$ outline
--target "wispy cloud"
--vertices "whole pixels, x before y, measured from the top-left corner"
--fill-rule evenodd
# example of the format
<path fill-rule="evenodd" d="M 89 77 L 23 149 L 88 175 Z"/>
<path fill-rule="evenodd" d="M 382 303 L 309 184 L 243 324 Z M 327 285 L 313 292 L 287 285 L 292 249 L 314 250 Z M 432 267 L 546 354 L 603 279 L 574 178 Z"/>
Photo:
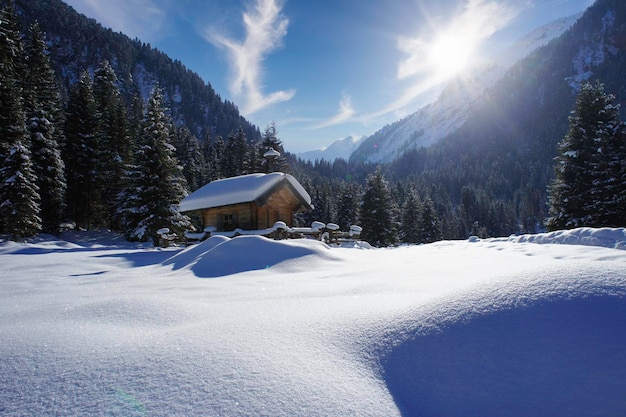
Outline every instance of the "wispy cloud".
<path fill-rule="evenodd" d="M 428 30 L 413 38 L 399 37 L 397 43 L 398 49 L 406 54 L 405 58 L 398 63 L 397 76 L 399 80 L 416 80 L 396 100 L 371 116 L 379 116 L 400 110 L 433 88 L 449 80 L 454 74 L 454 65 L 459 65 L 464 61 L 472 60 L 470 55 L 484 42 L 495 33 L 507 26 L 519 11 L 500 0 L 468 0 L 462 12 L 445 25 L 429 22 Z M 446 63 L 446 58 L 451 61 Z"/>
<path fill-rule="evenodd" d="M 160 36 L 162 36 L 162 27 L 166 20 L 167 15 L 166 8 L 162 1 L 154 0 L 64 0 L 78 11 L 95 19 L 104 26 L 123 33 L 131 37 L 135 37 L 148 42 L 156 40 Z"/>
<path fill-rule="evenodd" d="M 347 94 L 343 93 L 339 105 L 338 111 L 335 115 L 319 124 L 313 127 L 312 129 L 319 129 L 337 125 L 346 121 L 347 121 L 355 115 L 355 110 L 353 109 L 350 97 Z"/>
<path fill-rule="evenodd" d="M 263 73 L 262 64 L 268 54 L 283 46 L 283 40 L 286 35 L 289 21 L 282 13 L 282 0 L 256 0 L 256 4 L 242 15 L 246 34 L 243 42 L 218 33 L 215 29 L 211 28 L 206 31 L 206 39 L 218 47 L 226 49 L 231 67 L 233 72 L 229 87 L 232 94 L 245 100 L 245 104 L 242 110 L 244 114 L 250 115 L 272 104 L 290 100 L 295 94 L 295 90 L 281 90 L 265 95 L 262 90 L 261 80 Z"/>

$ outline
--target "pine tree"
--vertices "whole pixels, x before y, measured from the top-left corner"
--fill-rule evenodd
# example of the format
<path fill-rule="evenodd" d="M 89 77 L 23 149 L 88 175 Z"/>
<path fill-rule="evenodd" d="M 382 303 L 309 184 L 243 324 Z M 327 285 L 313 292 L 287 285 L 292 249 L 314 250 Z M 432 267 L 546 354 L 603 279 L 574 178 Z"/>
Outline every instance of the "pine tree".
<path fill-rule="evenodd" d="M 353 183 L 343 182 L 340 188 L 338 201 L 336 210 L 335 223 L 339 225 L 342 230 L 349 230 L 350 226 L 355 225 L 358 219 L 358 213 L 361 190 L 359 186 Z"/>
<path fill-rule="evenodd" d="M 128 238 L 144 241 L 150 238 L 156 239 L 156 231 L 162 228 L 169 228 L 171 233 L 181 234 L 185 230 L 192 228 L 190 219 L 178 211 L 178 204 L 187 194 L 185 181 L 182 173 L 182 169 L 174 156 L 175 150 L 171 143 L 172 137 L 172 125 L 166 114 L 163 105 L 163 96 L 159 89 L 155 87 L 148 102 L 147 112 L 143 122 L 142 134 L 136 160 L 138 170 L 134 189 L 137 190 L 136 200 L 137 204 L 135 211 L 137 222 L 131 230 L 127 230 Z"/>
<path fill-rule="evenodd" d="M 236 134 L 230 134 L 226 141 L 223 154 L 221 155 L 220 164 L 223 170 L 223 175 L 227 178 L 247 174 L 252 172 L 248 155 L 249 155 L 247 142 L 245 132 L 240 128 Z"/>
<path fill-rule="evenodd" d="M 41 198 L 41 215 L 43 232 L 58 234 L 64 210 L 66 186 L 65 165 L 61 155 L 60 143 L 64 142 L 61 120 L 61 102 L 59 89 L 55 81 L 55 75 L 46 52 L 46 45 L 39 27 L 36 23 L 30 26 L 26 52 L 27 65 L 24 80 L 24 101 L 30 139 L 34 170 Z"/>
<path fill-rule="evenodd" d="M 601 171 L 606 174 L 597 184 L 599 189 L 603 191 L 602 201 L 604 202 L 603 207 L 599 208 L 600 224 L 605 226 L 622 227 L 626 227 L 626 131 L 623 125 L 618 132 L 608 140 L 606 145 L 602 148 L 601 155 Z"/>
<path fill-rule="evenodd" d="M 422 207 L 421 214 L 418 225 L 419 235 L 417 240 L 421 243 L 432 243 L 441 240 L 443 237 L 441 226 L 441 222 L 435 208 L 434 203 L 431 198 L 427 197 L 422 201 Z"/>
<path fill-rule="evenodd" d="M 104 60 L 94 73 L 93 88 L 93 93 L 98 115 L 98 121 L 97 134 L 99 147 L 97 171 L 99 187 L 102 191 L 102 206 L 105 211 L 104 215 L 110 229 L 119 229 L 119 221 L 116 217 L 116 197 L 121 190 L 121 182 L 126 164 L 130 158 L 130 140 L 126 112 L 118 85 L 118 79 L 109 62 Z"/>
<path fill-rule="evenodd" d="M 325 223 L 333 222 L 334 218 L 334 213 L 330 188 L 328 184 L 324 183 L 314 187 L 312 196 L 313 209 L 310 213 L 310 220 L 309 224 L 314 221 L 317 221 Z"/>
<path fill-rule="evenodd" d="M 206 183 L 208 175 L 205 158 L 198 140 L 186 127 L 174 129 L 174 145 L 176 149 L 176 157 L 183 167 L 183 175 L 190 191 L 195 191 Z"/>
<path fill-rule="evenodd" d="M 5 232 L 9 234 L 12 240 L 19 240 L 25 237 L 32 237 L 41 231 L 41 220 L 39 216 L 40 206 L 40 198 L 31 159 L 30 151 L 21 141 L 17 141 L 9 150 L 9 154 L 4 160 L 0 169 L 0 179 L 2 183 L 0 187 L 0 215 L 5 222 Z"/>
<path fill-rule="evenodd" d="M 364 229 L 361 235 L 362 239 L 377 247 L 382 247 L 394 245 L 398 243 L 398 236 L 395 212 L 395 207 L 389 185 L 383 174 L 380 166 L 378 166 L 375 172 L 368 176 L 362 202 L 360 209 L 360 226 Z"/>
<path fill-rule="evenodd" d="M 135 162 L 135 155 L 139 155 L 142 131 L 143 113 L 144 111 L 142 99 L 136 94 L 132 100 L 130 112 L 128 114 L 128 132 L 130 140 L 130 155 L 124 166 L 124 170 L 121 177 L 120 184 L 120 190 L 116 197 L 115 214 L 115 218 L 118 223 L 119 230 L 123 231 L 128 238 L 130 233 L 136 226 L 140 220 L 137 207 L 139 207 L 140 168 Z"/>
<path fill-rule="evenodd" d="M 559 154 L 556 159 L 555 178 L 549 188 L 550 217 L 546 223 L 551 230 L 584 226 L 601 226 L 624 225 L 624 175 L 624 151 L 623 124 L 619 120 L 619 107 L 614 104 L 615 97 L 605 92 L 604 87 L 599 81 L 594 84 L 584 82 L 577 97 L 575 108 L 569 120 L 569 130 L 559 145 Z"/>
<path fill-rule="evenodd" d="M 260 172 L 289 172 L 289 167 L 285 155 L 285 151 L 282 142 L 278 137 L 277 127 L 273 121 L 266 128 L 258 145 L 258 158 L 256 162 L 257 170 Z M 273 158 L 271 161 L 263 157 L 264 154 L 271 149 L 276 151 L 280 154 L 277 158 Z"/>
<path fill-rule="evenodd" d="M 217 136 L 213 141 L 209 138 L 206 139 L 205 152 L 208 170 L 207 175 L 206 182 L 208 182 L 219 179 L 225 178 L 223 166 L 223 161 L 222 157 L 225 152 L 225 144 L 221 136 Z"/>
<path fill-rule="evenodd" d="M 417 194 L 416 190 L 410 190 L 402 207 L 402 214 L 400 236 L 401 241 L 405 243 L 422 243 L 421 223 L 424 209 L 422 202 Z"/>
<path fill-rule="evenodd" d="M 19 76 L 24 70 L 24 53 L 20 35 L 19 26 L 13 6 L 9 4 L 0 11 L 0 109 L 0 175 L 0 232 L 9 234 L 11 239 L 18 240 L 24 237 L 30 237 L 41 231 L 40 206 L 40 198 L 32 163 L 29 137 L 26 127 L 26 118 L 23 107 L 21 81 Z"/>
<path fill-rule="evenodd" d="M 98 116 L 96 104 L 93 95 L 92 81 L 89 75 L 85 70 L 78 82 L 74 85 L 70 93 L 66 115 L 65 133 L 66 141 L 63 153 L 66 164 L 67 190 L 66 197 L 68 217 L 76 222 L 77 226 L 86 229 L 106 225 L 102 200 L 102 190 L 98 172 L 100 151 L 98 140 Z"/>
<path fill-rule="evenodd" d="M 604 123 L 603 129 L 598 132 L 596 141 L 598 145 L 593 166 L 591 194 L 592 199 L 586 206 L 586 210 L 593 214 L 589 224 L 598 227 L 626 227 L 626 127 L 619 119 L 619 104 L 613 104 L 616 97 L 609 95 L 610 102 L 605 109 L 605 114 L 611 120 Z"/>

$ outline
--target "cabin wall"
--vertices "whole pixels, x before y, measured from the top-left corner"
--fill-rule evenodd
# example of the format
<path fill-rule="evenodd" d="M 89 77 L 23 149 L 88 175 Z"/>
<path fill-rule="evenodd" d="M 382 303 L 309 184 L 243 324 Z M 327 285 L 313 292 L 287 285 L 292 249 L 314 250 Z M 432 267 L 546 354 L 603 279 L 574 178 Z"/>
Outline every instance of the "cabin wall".
<path fill-rule="evenodd" d="M 294 194 L 286 187 L 282 187 L 267 197 L 265 203 L 260 207 L 253 203 L 244 203 L 233 205 L 207 209 L 202 212 L 203 227 L 215 227 L 217 231 L 231 231 L 236 228 L 240 228 L 246 230 L 259 230 L 272 227 L 277 221 L 281 221 L 285 222 L 287 226 L 292 227 L 293 223 L 293 214 L 301 208 L 300 202 Z"/>
<path fill-rule="evenodd" d="M 231 231 L 237 228 L 252 230 L 257 229 L 256 220 L 256 210 L 254 210 L 252 203 L 246 203 L 228 206 L 206 209 L 203 213 L 203 227 L 215 227 L 217 231 Z"/>

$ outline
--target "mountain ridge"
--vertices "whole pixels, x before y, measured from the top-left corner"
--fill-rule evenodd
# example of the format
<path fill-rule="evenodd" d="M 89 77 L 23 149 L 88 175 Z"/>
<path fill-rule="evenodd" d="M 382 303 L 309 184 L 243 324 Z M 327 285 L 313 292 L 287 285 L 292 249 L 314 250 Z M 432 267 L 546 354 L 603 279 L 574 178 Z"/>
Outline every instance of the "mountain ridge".
<path fill-rule="evenodd" d="M 133 95 L 138 95 L 146 101 L 150 92 L 157 84 L 162 89 L 173 119 L 180 126 L 185 125 L 198 139 L 220 136 L 224 138 L 242 128 L 249 140 L 260 140 L 260 130 L 242 116 L 234 103 L 222 99 L 209 82 L 205 82 L 198 74 L 185 67 L 182 62 L 172 59 L 166 54 L 137 39 L 132 39 L 125 35 L 104 27 L 94 19 L 88 18 L 60 0 L 14 0 L 23 27 L 27 28 L 32 22 L 37 21 L 46 36 L 50 58 L 62 88 L 66 94 L 72 84 L 78 80 L 82 71 L 86 70 L 92 73 L 105 59 L 110 62 L 117 75 L 121 90 L 127 103 L 131 103 Z"/>

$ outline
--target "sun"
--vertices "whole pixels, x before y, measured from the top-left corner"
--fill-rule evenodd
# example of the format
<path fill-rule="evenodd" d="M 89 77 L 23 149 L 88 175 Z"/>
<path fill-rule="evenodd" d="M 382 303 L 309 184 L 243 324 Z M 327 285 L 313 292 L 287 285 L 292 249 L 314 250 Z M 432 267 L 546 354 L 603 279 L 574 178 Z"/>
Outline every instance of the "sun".
<path fill-rule="evenodd" d="M 441 34 L 430 44 L 427 56 L 428 64 L 434 74 L 439 77 L 447 79 L 456 76 L 468 67 L 474 54 L 476 47 L 476 41 L 470 36 L 463 36 L 459 34 L 449 33 L 451 34 Z"/>

